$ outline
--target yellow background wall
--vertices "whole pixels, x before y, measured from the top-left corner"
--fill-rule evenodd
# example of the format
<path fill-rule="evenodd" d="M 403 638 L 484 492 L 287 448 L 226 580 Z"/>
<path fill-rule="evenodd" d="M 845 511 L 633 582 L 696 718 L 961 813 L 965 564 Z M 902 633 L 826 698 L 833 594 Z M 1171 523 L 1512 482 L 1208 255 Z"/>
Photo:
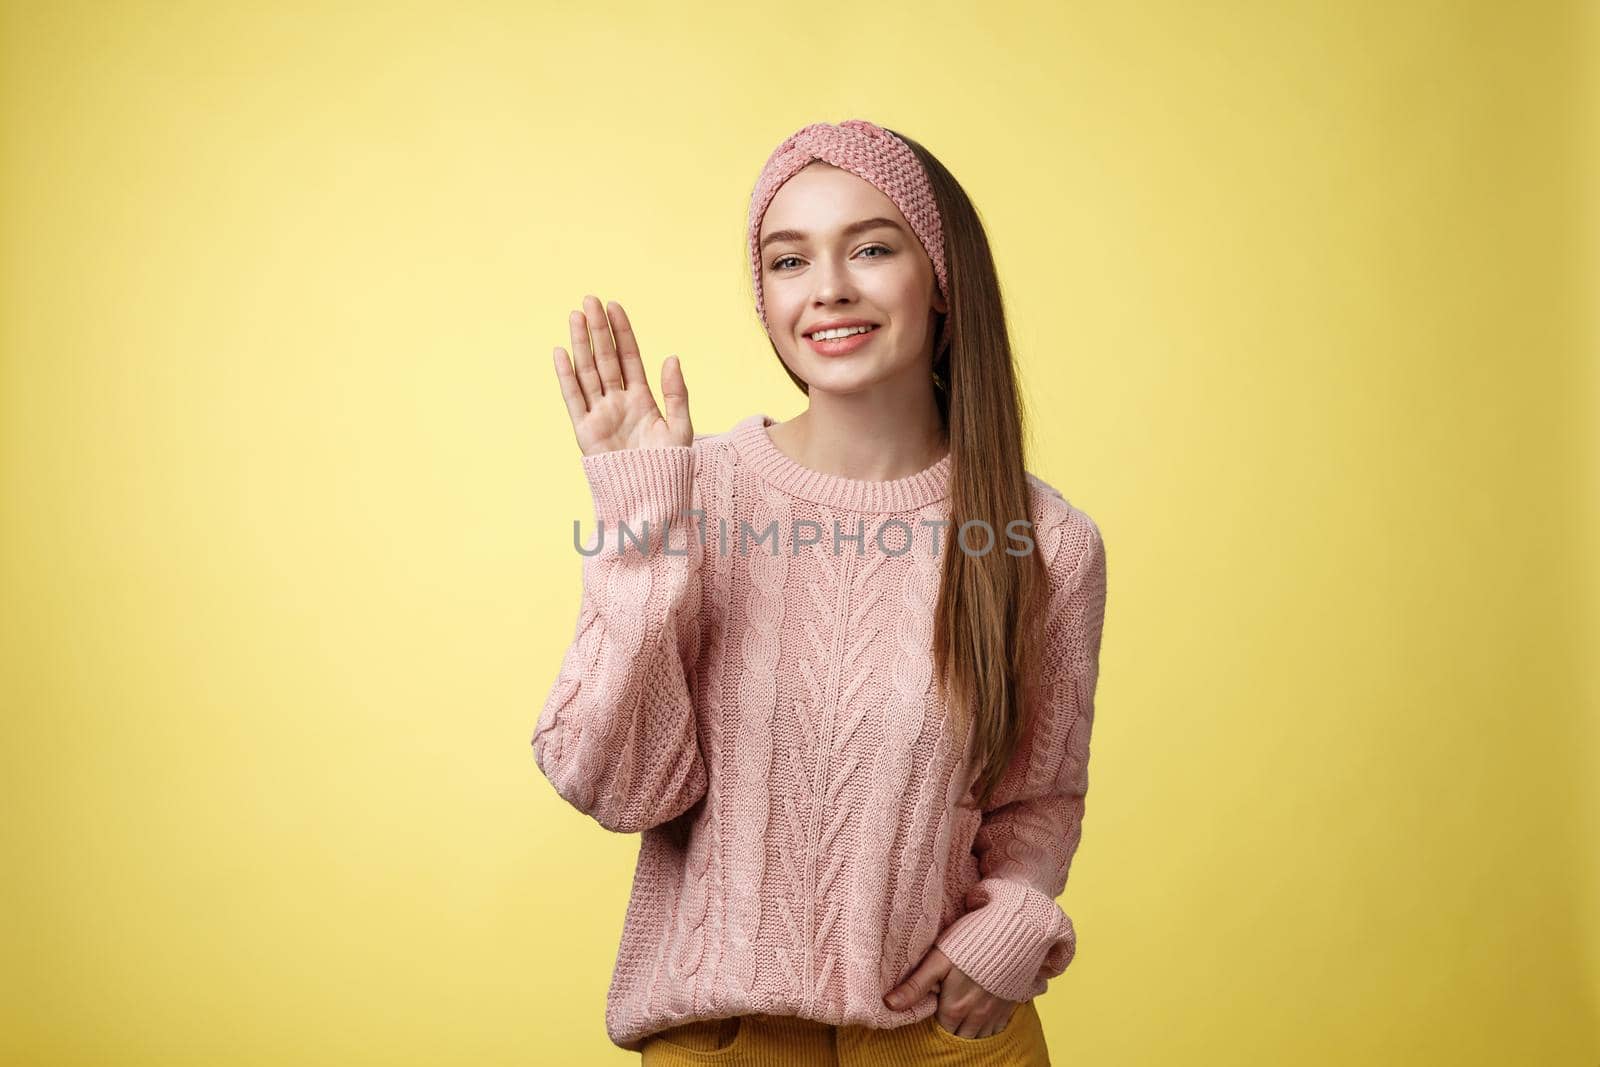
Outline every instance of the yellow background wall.
<path fill-rule="evenodd" d="M 865 116 L 923 141 L 959 175 L 991 229 L 1033 415 L 1030 467 L 1095 516 L 1107 537 L 1111 580 L 1086 834 L 1063 902 L 1080 928 L 1080 956 L 1039 1003 L 1058 1062 L 1082 1065 L 1600 1063 L 1600 742 L 1595 725 L 1600 472 L 1595 337 L 1596 5 L 1463 3 L 955 4 L 5 3 L 0 9 L 0 691 L 6 734 L 0 761 L 0 1062 L 25 1064 L 460 1065 L 633 1062 L 604 1038 L 604 1003 L 637 845 L 566 808 L 537 770 L 527 743 L 576 617 L 579 573 L 570 522 L 592 516 L 549 356 L 584 293 L 622 300 L 638 326 L 653 381 L 666 354 L 682 356 L 699 432 L 802 410 L 755 320 L 742 241 L 749 186 L 777 141 L 807 122 Z"/>

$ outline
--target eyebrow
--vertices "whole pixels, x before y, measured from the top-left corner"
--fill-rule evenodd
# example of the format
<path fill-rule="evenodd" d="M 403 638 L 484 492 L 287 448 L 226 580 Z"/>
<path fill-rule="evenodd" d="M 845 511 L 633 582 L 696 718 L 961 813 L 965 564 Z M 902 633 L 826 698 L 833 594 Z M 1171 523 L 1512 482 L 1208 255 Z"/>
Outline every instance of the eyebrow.
<path fill-rule="evenodd" d="M 889 218 L 880 216 L 859 221 L 846 226 L 842 231 L 845 236 L 851 236 L 869 230 L 881 227 L 888 227 L 900 230 L 899 224 Z M 806 240 L 808 235 L 802 231 L 789 229 L 771 232 L 760 242 L 763 248 L 775 242 L 789 241 L 802 242 Z"/>

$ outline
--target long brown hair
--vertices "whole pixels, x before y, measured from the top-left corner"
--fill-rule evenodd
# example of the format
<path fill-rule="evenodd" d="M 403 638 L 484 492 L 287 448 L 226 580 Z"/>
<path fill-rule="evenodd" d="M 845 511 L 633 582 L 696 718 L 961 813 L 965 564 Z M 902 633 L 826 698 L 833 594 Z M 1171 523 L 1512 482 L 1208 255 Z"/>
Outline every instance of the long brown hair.
<path fill-rule="evenodd" d="M 976 718 L 971 785 L 979 808 L 987 807 L 1028 726 L 1030 684 L 1037 670 L 1048 579 L 1039 545 L 1020 555 L 1008 554 L 1008 523 L 1020 518 L 1035 522 L 1024 468 L 1023 413 L 998 278 L 985 230 L 970 198 L 949 170 L 919 142 L 890 129 L 911 148 L 926 170 L 941 214 L 948 279 L 948 312 L 937 317 L 930 382 L 950 444 L 950 520 L 933 637 L 936 674 L 944 686 L 946 705 L 964 731 L 968 712 Z M 980 522 L 969 537 L 973 552 L 963 551 L 956 539 L 965 524 Z M 774 343 L 781 365 L 804 394 L 809 385 L 787 367 Z M 977 556 L 990 539 L 994 548 Z"/>

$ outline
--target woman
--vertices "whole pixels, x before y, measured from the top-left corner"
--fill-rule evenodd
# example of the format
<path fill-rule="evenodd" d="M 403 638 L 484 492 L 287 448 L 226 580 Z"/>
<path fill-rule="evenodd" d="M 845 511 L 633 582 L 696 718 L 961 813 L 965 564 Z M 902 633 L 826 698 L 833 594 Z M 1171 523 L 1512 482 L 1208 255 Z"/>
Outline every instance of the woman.
<path fill-rule="evenodd" d="M 773 151 L 752 196 L 748 232 L 756 307 L 778 359 L 809 401 L 806 412 L 783 424 L 755 413 L 720 435 L 693 433 L 684 376 L 675 356 L 662 365 L 663 416 L 650 392 L 633 330 L 621 306 L 591 297 L 571 317 L 572 361 L 557 347 L 554 362 L 595 505 L 599 541 L 586 552 L 578 628 L 532 738 L 536 760 L 561 796 L 611 830 L 643 834 L 605 1019 L 610 1040 L 650 1063 L 1049 1063 L 1033 1000 L 1074 956 L 1075 929 L 1056 902 L 1080 838 L 1105 594 L 1105 554 L 1096 522 L 1023 467 L 1021 415 L 996 273 L 976 211 L 951 174 L 918 143 L 862 120 L 805 126 Z"/>

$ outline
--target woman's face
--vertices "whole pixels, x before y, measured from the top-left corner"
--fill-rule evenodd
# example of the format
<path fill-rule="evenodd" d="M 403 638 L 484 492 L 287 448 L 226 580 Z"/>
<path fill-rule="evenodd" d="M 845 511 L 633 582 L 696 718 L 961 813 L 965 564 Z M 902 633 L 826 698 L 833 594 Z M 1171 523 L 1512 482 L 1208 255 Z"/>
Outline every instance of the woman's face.
<path fill-rule="evenodd" d="M 770 334 L 785 364 L 812 388 L 847 394 L 892 381 L 917 382 L 929 388 L 935 315 L 948 310 L 938 292 L 932 262 L 894 202 L 872 184 L 843 169 L 818 161 L 806 166 L 783 185 L 768 206 L 758 237 L 765 311 Z M 860 320 L 876 326 L 868 334 L 846 339 L 847 348 L 813 340 L 806 335 L 835 320 Z M 855 228 L 872 220 L 886 220 Z"/>

